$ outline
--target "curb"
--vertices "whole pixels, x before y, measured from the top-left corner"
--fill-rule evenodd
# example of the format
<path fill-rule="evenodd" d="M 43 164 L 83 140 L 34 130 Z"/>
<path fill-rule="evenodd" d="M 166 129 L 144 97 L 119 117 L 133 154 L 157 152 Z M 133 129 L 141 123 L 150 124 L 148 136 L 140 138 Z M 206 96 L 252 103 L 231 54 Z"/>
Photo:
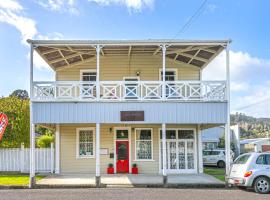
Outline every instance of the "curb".
<path fill-rule="evenodd" d="M 3 189 L 29 189 L 29 187 L 25 185 L 0 185 L 0 190 Z"/>

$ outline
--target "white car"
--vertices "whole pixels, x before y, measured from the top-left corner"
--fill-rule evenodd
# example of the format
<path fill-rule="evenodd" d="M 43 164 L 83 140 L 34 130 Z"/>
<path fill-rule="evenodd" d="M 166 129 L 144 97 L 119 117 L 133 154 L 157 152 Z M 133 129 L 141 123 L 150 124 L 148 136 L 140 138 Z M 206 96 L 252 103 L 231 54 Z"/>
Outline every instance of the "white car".
<path fill-rule="evenodd" d="M 232 165 L 228 181 L 229 184 L 234 185 L 240 188 L 254 188 L 255 191 L 259 193 L 269 193 L 270 189 L 270 152 L 266 152 L 264 153 L 250 153 L 244 154 L 239 156 Z"/>
<path fill-rule="evenodd" d="M 225 166 L 226 161 L 225 154 L 225 150 L 223 149 L 216 149 L 214 150 L 203 150 L 203 164 L 205 165 L 209 165 L 216 166 L 220 168 L 224 168 Z M 231 150 L 231 159 L 233 159 L 233 153 Z"/>

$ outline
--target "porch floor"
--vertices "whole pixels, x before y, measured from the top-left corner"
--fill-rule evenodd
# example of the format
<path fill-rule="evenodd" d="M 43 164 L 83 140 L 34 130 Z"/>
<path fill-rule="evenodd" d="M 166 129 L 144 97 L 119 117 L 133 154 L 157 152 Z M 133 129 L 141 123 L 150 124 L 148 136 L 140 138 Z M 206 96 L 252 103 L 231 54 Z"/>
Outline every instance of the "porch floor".
<path fill-rule="evenodd" d="M 135 186 L 148 187 L 152 186 L 154 187 L 163 186 L 163 177 L 160 175 L 155 175 L 141 174 L 137 175 L 127 174 L 115 174 L 111 175 L 105 174 L 101 176 L 101 184 L 108 187 L 121 186 Z M 91 174 L 63 174 L 61 175 L 50 175 L 38 181 L 37 182 L 37 186 L 60 187 L 67 187 L 72 186 L 77 187 L 84 186 L 95 187 L 95 175 Z M 220 187 L 224 186 L 224 183 L 217 179 L 209 175 L 205 174 L 180 174 L 176 175 L 168 175 L 168 186 L 202 186 L 209 187 L 213 186 Z"/>

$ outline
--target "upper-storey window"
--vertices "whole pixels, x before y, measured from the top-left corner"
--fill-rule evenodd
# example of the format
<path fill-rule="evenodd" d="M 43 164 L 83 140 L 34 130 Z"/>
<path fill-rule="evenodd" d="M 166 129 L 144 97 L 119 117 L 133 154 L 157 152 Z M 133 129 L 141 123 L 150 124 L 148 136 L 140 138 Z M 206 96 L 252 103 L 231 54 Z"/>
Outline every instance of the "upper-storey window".
<path fill-rule="evenodd" d="M 177 79 L 177 69 L 166 69 L 165 74 L 165 81 L 176 81 Z M 164 70 L 160 69 L 160 75 L 159 77 L 161 77 L 158 79 L 162 80 L 163 76 L 163 71 Z"/>
<path fill-rule="evenodd" d="M 96 80 L 96 70 L 90 69 L 88 70 L 81 70 L 80 73 L 80 80 L 87 83 L 85 83 L 81 84 L 80 93 L 80 97 L 83 99 L 92 99 L 96 97 L 96 84 L 94 83 Z"/>
<path fill-rule="evenodd" d="M 124 77 L 125 85 L 124 96 L 125 94 L 125 99 L 138 99 L 139 97 L 139 89 L 138 85 L 139 77 Z"/>
<path fill-rule="evenodd" d="M 81 70 L 81 81 L 96 81 L 96 71 L 94 70 Z"/>

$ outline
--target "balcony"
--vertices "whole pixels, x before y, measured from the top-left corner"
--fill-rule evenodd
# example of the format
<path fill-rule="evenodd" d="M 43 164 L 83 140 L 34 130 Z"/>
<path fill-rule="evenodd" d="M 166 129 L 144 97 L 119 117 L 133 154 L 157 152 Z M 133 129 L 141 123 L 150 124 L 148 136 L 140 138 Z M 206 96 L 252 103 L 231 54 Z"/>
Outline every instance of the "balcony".
<path fill-rule="evenodd" d="M 53 82 L 33 82 L 33 92 L 32 101 L 51 102 L 64 101 L 69 102 L 73 101 L 90 102 L 100 101 L 109 102 L 126 102 L 130 101 L 135 102 L 160 101 L 166 101 L 189 102 L 195 101 L 204 102 L 222 102 L 226 101 L 226 81 L 165 81 L 167 82 L 159 81 L 103 81 L 97 82 L 75 81 L 57 81 Z"/>

